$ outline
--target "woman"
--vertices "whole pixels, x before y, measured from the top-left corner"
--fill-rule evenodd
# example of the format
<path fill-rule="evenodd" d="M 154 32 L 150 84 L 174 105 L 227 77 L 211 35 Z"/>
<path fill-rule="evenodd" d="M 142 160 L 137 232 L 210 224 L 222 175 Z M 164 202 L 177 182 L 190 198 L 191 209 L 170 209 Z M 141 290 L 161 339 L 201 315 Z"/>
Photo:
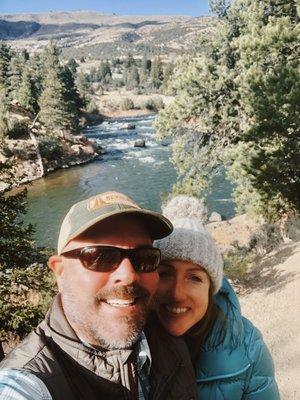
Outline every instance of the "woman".
<path fill-rule="evenodd" d="M 160 281 L 156 301 L 156 309 L 160 322 L 169 333 L 175 336 L 183 336 L 189 348 L 195 369 L 198 389 L 198 398 L 204 400 L 276 400 L 280 398 L 274 376 L 274 369 L 272 359 L 259 331 L 246 318 L 242 317 L 239 303 L 235 294 L 229 283 L 223 276 L 223 262 L 218 250 L 207 230 L 191 218 L 182 218 L 173 220 L 174 230 L 170 236 L 154 243 L 162 251 L 162 262 L 159 268 Z"/>

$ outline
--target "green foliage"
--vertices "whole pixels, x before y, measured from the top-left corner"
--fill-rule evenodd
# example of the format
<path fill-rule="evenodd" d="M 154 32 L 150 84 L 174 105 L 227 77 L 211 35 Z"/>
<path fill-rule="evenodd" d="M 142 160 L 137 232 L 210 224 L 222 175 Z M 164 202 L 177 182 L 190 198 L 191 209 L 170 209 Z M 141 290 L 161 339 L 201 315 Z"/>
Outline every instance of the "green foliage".
<path fill-rule="evenodd" d="M 150 75 L 151 77 L 151 83 L 154 88 L 157 89 L 162 85 L 163 79 L 163 66 L 160 57 L 156 57 L 153 61 L 151 67 Z"/>
<path fill-rule="evenodd" d="M 120 105 L 120 108 L 123 110 L 130 110 L 134 109 L 134 101 L 133 103 L 132 99 L 126 97 L 126 98 L 123 99 Z"/>
<path fill-rule="evenodd" d="M 64 129 L 75 133 L 78 128 L 78 113 L 74 100 L 70 95 L 70 83 L 74 81 L 68 76 L 66 74 L 67 69 L 62 69 L 59 59 L 59 49 L 51 42 L 45 50 L 44 57 L 44 76 L 42 86 L 43 87 L 39 102 L 40 109 L 39 118 L 49 130 L 54 131 Z"/>
<path fill-rule="evenodd" d="M 87 103 L 88 105 L 89 97 L 92 91 L 92 87 L 90 81 L 89 83 L 88 75 L 81 72 L 77 74 L 76 83 L 77 88 L 80 96 L 83 101 L 83 105 L 86 106 Z"/>
<path fill-rule="evenodd" d="M 15 98 L 19 101 L 20 105 L 29 111 L 34 114 L 38 112 L 39 108 L 37 101 L 36 87 L 33 80 L 30 68 L 26 65 L 23 70 L 21 77 L 21 81 L 18 90 L 17 95 L 16 93 Z"/>
<path fill-rule="evenodd" d="M 230 0 L 209 0 L 209 5 L 210 11 L 214 14 L 215 14 L 220 18 L 224 18 L 227 14 L 228 10 L 230 6 Z"/>
<path fill-rule="evenodd" d="M 8 73 L 10 61 L 12 56 L 10 47 L 5 44 L 4 42 L 0 41 L 0 90 L 3 89 L 7 89 L 8 87 Z"/>
<path fill-rule="evenodd" d="M 8 125 L 8 118 L 7 114 L 8 110 L 7 105 L 7 99 L 6 94 L 4 89 L 0 90 L 0 144 L 7 135 L 9 130 Z"/>
<path fill-rule="evenodd" d="M 278 247 L 282 242 L 282 233 L 278 225 L 270 223 L 262 225 L 259 230 L 252 235 L 249 244 L 249 248 L 253 251 L 254 249 L 256 253 L 262 255 L 266 253 L 269 253 Z"/>
<path fill-rule="evenodd" d="M 26 137 L 28 137 L 28 128 L 27 124 L 22 122 L 15 118 L 10 118 L 8 121 L 7 126 L 8 124 L 8 129 L 7 138 L 10 139 L 20 139 Z"/>
<path fill-rule="evenodd" d="M 252 234 L 248 246 L 240 246 L 236 243 L 232 243 L 234 249 L 228 251 L 223 255 L 224 263 L 224 270 L 227 277 L 233 280 L 247 285 L 251 279 L 253 267 L 258 271 L 265 255 L 270 253 L 277 248 L 283 242 L 282 233 L 277 225 L 267 223 L 260 226 L 258 230 Z"/>
<path fill-rule="evenodd" d="M 127 71 L 126 78 L 126 85 L 127 89 L 131 90 L 136 88 L 139 86 L 140 82 L 140 78 L 138 70 L 136 66 L 134 65 L 130 67 L 129 71 Z"/>
<path fill-rule="evenodd" d="M 39 141 L 39 145 L 40 153 L 42 158 L 45 158 L 50 161 L 53 160 L 57 159 L 61 157 L 63 152 L 58 139 L 54 137 L 46 137 Z"/>
<path fill-rule="evenodd" d="M 8 68 L 7 75 L 7 82 L 8 86 L 9 96 L 12 99 L 16 99 L 18 94 L 22 79 L 22 70 L 24 61 L 22 60 L 21 56 L 17 55 L 16 55 L 11 58 Z"/>
<path fill-rule="evenodd" d="M 241 283 L 245 283 L 251 264 L 256 260 L 256 256 L 253 254 L 248 254 L 247 249 L 242 248 L 234 251 L 230 251 L 223 255 L 224 265 L 224 270 L 226 277 L 234 281 L 238 281 Z"/>
<path fill-rule="evenodd" d="M 159 97 L 151 97 L 146 100 L 143 106 L 143 108 L 156 112 L 164 108 L 164 104 L 163 100 Z"/>
<path fill-rule="evenodd" d="M 70 58 L 68 61 L 67 66 L 70 70 L 74 78 L 76 76 L 77 72 L 77 70 L 78 64 L 74 58 Z"/>
<path fill-rule="evenodd" d="M 172 136 L 174 145 L 173 158 L 180 175 L 180 181 L 174 190 L 206 196 L 214 171 L 221 165 L 225 165 L 228 175 L 235 187 L 234 195 L 239 211 L 245 211 L 256 216 L 262 216 L 269 221 L 276 221 L 294 213 L 300 208 L 300 134 L 299 130 L 300 96 L 299 63 L 299 18 L 296 12 L 296 2 L 235 0 L 228 9 L 225 1 L 214 1 L 214 6 L 223 8 L 222 17 L 213 35 L 200 37 L 198 47 L 200 52 L 194 57 L 184 57 L 177 64 L 168 85 L 175 94 L 175 100 L 161 112 L 156 124 L 159 137 Z"/>
<path fill-rule="evenodd" d="M 46 267 L 46 259 L 47 255 L 44 250 L 36 248 L 34 240 L 32 239 L 33 231 L 33 225 L 24 225 L 21 220 L 22 215 L 26 213 L 26 193 L 24 191 L 16 195 L 10 197 L 0 192 L 0 289 L 0 312 L 1 316 L 0 335 L 0 340 L 9 340 L 12 336 L 22 338 L 40 321 L 55 291 L 52 278 Z M 4 169 L 1 165 L 0 169 Z"/>

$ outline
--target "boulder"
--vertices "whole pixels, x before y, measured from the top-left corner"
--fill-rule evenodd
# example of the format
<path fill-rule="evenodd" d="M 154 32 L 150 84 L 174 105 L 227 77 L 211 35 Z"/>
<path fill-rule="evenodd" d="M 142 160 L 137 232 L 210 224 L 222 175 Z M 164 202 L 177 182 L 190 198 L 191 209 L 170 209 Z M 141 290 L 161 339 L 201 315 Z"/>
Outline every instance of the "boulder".
<path fill-rule="evenodd" d="M 146 147 L 146 144 L 144 139 L 139 139 L 134 142 L 134 147 Z"/>
<path fill-rule="evenodd" d="M 221 222 L 222 220 L 222 218 L 220 214 L 216 212 L 212 212 L 209 218 L 209 222 Z"/>
<path fill-rule="evenodd" d="M 122 129 L 132 130 L 136 128 L 136 125 L 131 123 L 126 123 L 124 124 L 119 128 Z"/>
<path fill-rule="evenodd" d="M 252 236 L 259 226 L 259 223 L 253 220 L 244 214 L 243 214 L 226 221 L 214 222 L 209 222 L 206 227 L 220 248 L 221 252 L 225 252 L 229 250 L 234 250 L 234 242 L 240 246 L 249 246 L 250 241 Z"/>

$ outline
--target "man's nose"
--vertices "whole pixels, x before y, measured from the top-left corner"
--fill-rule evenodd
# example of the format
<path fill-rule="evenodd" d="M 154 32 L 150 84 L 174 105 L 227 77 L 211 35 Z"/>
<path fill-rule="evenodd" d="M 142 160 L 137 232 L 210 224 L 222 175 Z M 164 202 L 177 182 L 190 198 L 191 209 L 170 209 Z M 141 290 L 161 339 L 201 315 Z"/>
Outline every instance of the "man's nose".
<path fill-rule="evenodd" d="M 136 271 L 129 258 L 124 258 L 119 265 L 117 269 L 113 272 L 114 282 L 116 283 L 120 283 L 126 285 L 132 284 L 132 283 L 137 281 L 139 279 L 139 275 Z"/>

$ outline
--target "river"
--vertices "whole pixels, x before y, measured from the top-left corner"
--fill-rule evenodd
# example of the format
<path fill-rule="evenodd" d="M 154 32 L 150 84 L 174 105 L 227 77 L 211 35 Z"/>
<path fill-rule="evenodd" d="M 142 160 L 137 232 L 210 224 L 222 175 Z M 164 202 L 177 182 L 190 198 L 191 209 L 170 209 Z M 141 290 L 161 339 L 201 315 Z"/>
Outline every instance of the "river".
<path fill-rule="evenodd" d="M 153 123 L 155 115 L 125 118 L 105 121 L 101 125 L 85 128 L 82 133 L 90 138 L 96 139 L 108 151 L 101 158 L 90 163 L 55 172 L 43 178 L 33 182 L 28 188 L 28 212 L 24 220 L 35 225 L 36 229 L 35 237 L 39 245 L 44 245 L 55 247 L 60 224 L 64 216 L 73 203 L 103 191 L 114 190 L 126 193 L 142 206 L 159 211 L 162 200 L 171 190 L 177 176 L 173 166 L 170 161 L 170 147 L 155 141 Z M 210 212 L 215 210 L 229 219 L 234 213 L 234 204 L 231 198 L 231 187 L 222 174 L 215 176 L 212 193 L 209 195 L 207 204 Z M 134 147 L 134 142 L 138 139 L 145 139 L 147 147 L 143 148 Z M 125 130 L 121 128 L 124 123 L 133 123 L 137 127 L 132 130 Z"/>

